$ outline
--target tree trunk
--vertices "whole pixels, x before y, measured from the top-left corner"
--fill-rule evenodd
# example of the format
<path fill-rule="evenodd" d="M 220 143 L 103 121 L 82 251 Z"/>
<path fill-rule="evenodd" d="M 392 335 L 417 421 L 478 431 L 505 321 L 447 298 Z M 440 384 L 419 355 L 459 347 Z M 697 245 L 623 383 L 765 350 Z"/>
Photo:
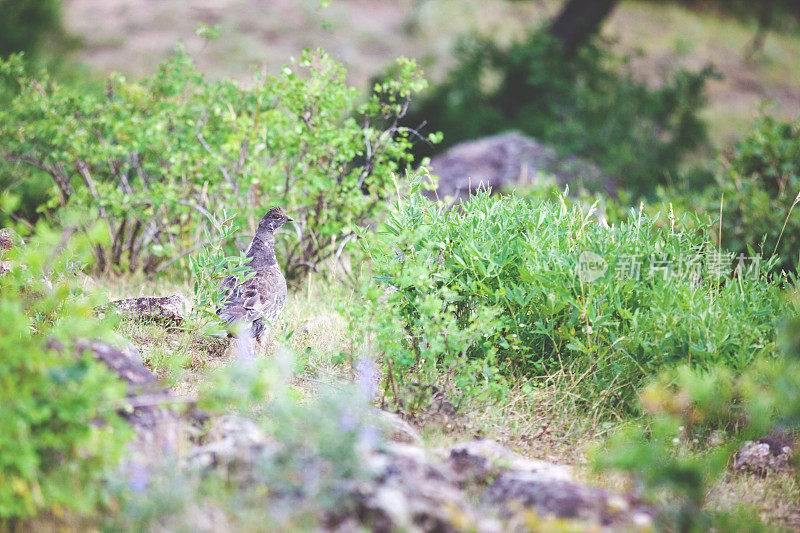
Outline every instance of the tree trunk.
<path fill-rule="evenodd" d="M 568 0 L 557 17 L 553 21 L 550 26 L 549 31 L 552 35 L 562 42 L 567 53 L 571 54 L 599 29 L 603 21 L 613 10 L 620 0 Z"/>
<path fill-rule="evenodd" d="M 774 0 L 763 0 L 759 7 L 758 27 L 757 32 L 752 41 L 747 48 L 744 55 L 747 60 L 752 59 L 755 54 L 763 49 L 767 34 L 773 22 L 774 6 Z"/>

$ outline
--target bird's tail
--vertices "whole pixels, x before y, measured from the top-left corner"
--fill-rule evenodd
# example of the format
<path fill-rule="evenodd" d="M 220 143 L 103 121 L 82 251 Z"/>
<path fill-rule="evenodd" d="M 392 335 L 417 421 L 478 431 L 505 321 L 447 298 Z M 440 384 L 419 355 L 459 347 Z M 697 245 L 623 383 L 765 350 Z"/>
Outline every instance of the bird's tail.
<path fill-rule="evenodd" d="M 244 360 L 250 360 L 254 358 L 255 354 L 252 341 L 254 334 L 252 325 L 249 321 L 242 320 L 238 313 L 227 311 L 229 310 L 222 310 L 216 313 L 226 328 L 220 333 L 225 336 L 234 338 L 231 345 L 234 356 Z"/>
<path fill-rule="evenodd" d="M 255 354 L 252 337 L 248 334 L 241 334 L 234 337 L 232 344 L 232 347 L 234 356 L 243 361 L 250 361 L 255 358 Z"/>

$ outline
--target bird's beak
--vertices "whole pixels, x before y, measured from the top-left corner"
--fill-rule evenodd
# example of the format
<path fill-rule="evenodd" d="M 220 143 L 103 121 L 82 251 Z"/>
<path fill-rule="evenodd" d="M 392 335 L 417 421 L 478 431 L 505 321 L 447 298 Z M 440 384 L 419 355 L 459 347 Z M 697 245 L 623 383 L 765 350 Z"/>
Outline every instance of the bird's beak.
<path fill-rule="evenodd" d="M 286 218 L 287 222 L 293 222 L 294 220 L 290 217 L 287 216 Z"/>

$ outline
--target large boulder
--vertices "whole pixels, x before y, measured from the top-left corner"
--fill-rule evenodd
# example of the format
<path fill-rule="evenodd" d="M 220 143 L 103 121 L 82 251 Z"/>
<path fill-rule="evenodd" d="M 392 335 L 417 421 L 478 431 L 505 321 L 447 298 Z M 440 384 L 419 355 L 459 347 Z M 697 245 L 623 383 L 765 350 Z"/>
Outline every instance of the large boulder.
<path fill-rule="evenodd" d="M 374 477 L 373 481 L 361 483 L 354 491 L 357 503 L 358 518 L 364 524 L 368 524 L 374 532 L 409 531 L 440 532 L 456 532 L 464 529 L 465 524 L 478 531 L 500 531 L 499 522 L 487 518 L 473 506 L 458 485 L 447 465 L 430 459 L 424 449 L 417 446 L 394 444 L 386 447 L 384 451 L 371 456 L 367 465 Z"/>
<path fill-rule="evenodd" d="M 197 468 L 220 468 L 229 472 L 227 476 L 238 475 L 243 472 L 247 475 L 251 469 L 252 465 L 257 463 L 263 457 L 271 455 L 276 452 L 278 447 L 275 441 L 252 421 L 244 417 L 233 415 L 228 415 L 217 418 L 211 418 L 205 422 L 209 425 L 204 444 L 196 447 L 187 454 L 187 463 Z"/>
<path fill-rule="evenodd" d="M 584 484 L 576 480 L 569 468 L 526 458 L 507 449 L 497 442 L 487 439 L 466 442 L 429 451 L 418 444 L 390 442 L 363 452 L 363 465 L 369 474 L 345 486 L 352 497 L 351 503 L 327 515 L 325 529 L 331 531 L 350 531 L 368 529 L 375 532 L 405 531 L 440 532 L 474 531 L 487 533 L 526 530 L 515 525 L 536 516 L 546 520 L 561 520 L 563 526 L 575 531 L 648 530 L 652 528 L 652 513 L 631 497 Z M 200 468 L 227 471 L 227 478 L 247 484 L 255 467 L 281 451 L 281 445 L 260 427 L 244 418 L 230 415 L 211 422 L 211 429 L 201 445 L 188 453 L 189 464 Z M 380 414 L 375 421 L 389 437 L 396 426 L 386 424 L 386 419 Z M 307 467 L 313 469 L 316 462 L 311 460 Z"/>
<path fill-rule="evenodd" d="M 575 157 L 559 158 L 553 149 L 514 131 L 475 140 L 459 143 L 443 153 L 432 158 L 430 165 L 431 173 L 439 177 L 437 190 L 428 194 L 444 199 L 449 196 L 460 201 L 479 188 L 490 187 L 496 191 L 536 183 L 545 176 L 551 176 L 560 188 L 569 185 L 573 189 L 591 185 L 604 190 L 611 195 L 615 195 L 615 187 L 612 179 L 605 175 L 595 166 Z"/>
<path fill-rule="evenodd" d="M 449 447 L 435 450 L 436 455 L 445 460 L 461 484 L 478 483 L 484 483 L 495 478 L 508 471 L 516 471 L 534 474 L 541 479 L 552 480 L 572 480 L 572 473 L 567 467 L 542 461 L 531 460 L 509 450 L 494 440 L 488 439 L 475 440 L 463 442 Z"/>
<path fill-rule="evenodd" d="M 373 481 L 361 483 L 355 491 L 358 517 L 375 531 L 394 531 L 398 530 L 443 532 L 469 530 L 487 532 L 517 530 L 518 514 L 523 517 L 539 516 L 570 521 L 570 530 L 588 531 L 601 530 L 649 530 L 652 526 L 652 513 L 634 498 L 587 485 L 574 479 L 569 469 L 562 466 L 528 459 L 514 453 L 493 440 L 477 440 L 463 443 L 429 452 L 418 446 L 393 444 L 372 455 L 367 463 L 374 476 Z M 472 498 L 482 494 L 477 506 Z"/>

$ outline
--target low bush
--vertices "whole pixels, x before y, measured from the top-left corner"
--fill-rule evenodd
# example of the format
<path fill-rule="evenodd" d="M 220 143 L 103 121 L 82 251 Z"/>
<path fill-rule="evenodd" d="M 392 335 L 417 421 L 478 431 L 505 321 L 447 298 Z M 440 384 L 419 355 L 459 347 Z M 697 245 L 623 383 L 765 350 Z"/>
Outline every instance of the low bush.
<path fill-rule="evenodd" d="M 712 511 L 704 506 L 709 489 L 724 471 L 743 442 L 765 436 L 775 428 L 794 436 L 800 429 L 800 371 L 796 360 L 800 354 L 800 308 L 795 304 L 791 320 L 783 328 L 783 351 L 775 356 L 761 357 L 739 375 L 721 364 L 706 370 L 683 367 L 662 372 L 642 392 L 640 400 L 645 417 L 614 435 L 596 454 L 596 465 L 601 468 L 611 468 L 630 472 L 644 489 L 645 496 L 661 503 L 660 527 L 668 531 L 706 531 L 713 527 L 721 531 L 766 530 L 757 519 Z"/>
<path fill-rule="evenodd" d="M 79 341 L 107 338 L 114 324 L 94 316 L 94 301 L 79 290 L 72 274 L 83 259 L 92 254 L 89 239 L 85 237 L 69 237 L 74 228 L 55 233 L 41 226 L 37 230 L 37 239 L 27 247 L 15 249 L 7 259 L 12 262 L 12 272 L 0 277 L 0 404 L 0 529 L 12 528 L 28 517 L 48 516 L 57 521 L 66 517 L 91 513 L 104 499 L 103 474 L 119 460 L 131 431 L 126 422 L 117 415 L 117 409 L 124 406 L 126 387 L 107 367 L 79 349 Z"/>
<path fill-rule="evenodd" d="M 676 72 L 656 90 L 635 79 L 625 59 L 616 57 L 601 44 L 588 43 L 569 58 L 547 31 L 538 30 L 506 47 L 485 38 L 464 41 L 456 52 L 457 63 L 444 82 L 434 87 L 412 108 L 407 122 L 415 126 L 422 123 L 445 134 L 443 146 L 511 129 L 518 130 L 554 147 L 563 156 L 579 156 L 594 161 L 621 185 L 637 194 L 649 194 L 654 186 L 675 176 L 685 156 L 703 146 L 706 141 L 706 127 L 697 114 L 704 104 L 705 81 L 716 74 L 709 68 L 695 73 L 683 70 Z M 420 143 L 418 151 L 427 149 Z"/>
<path fill-rule="evenodd" d="M 558 202 L 529 203 L 515 197 L 495 197 L 484 191 L 451 210 L 422 196 L 418 180 L 407 197 L 401 198 L 375 233 L 363 232 L 361 242 L 372 260 L 373 275 L 351 313 L 354 330 L 365 330 L 366 352 L 378 354 L 386 370 L 385 395 L 397 398 L 410 383 L 451 387 L 459 396 L 503 393 L 505 377 L 543 375 L 565 368 L 573 377 L 573 384 L 594 392 L 609 404 L 627 406 L 635 391 L 652 372 L 682 364 L 703 367 L 719 364 L 738 372 L 762 355 L 774 353 L 775 325 L 786 306 L 779 294 L 780 279 L 767 280 L 772 261 L 734 262 L 731 255 L 720 252 L 707 237 L 712 220 L 670 218 L 663 227 L 641 212 L 631 211 L 627 220 L 609 228 L 599 224 L 591 210 Z"/>
<path fill-rule="evenodd" d="M 235 217 L 223 211 L 220 217 L 211 216 L 216 230 L 215 236 L 206 230 L 205 237 L 209 244 L 197 252 L 196 257 L 189 257 L 189 267 L 193 280 L 194 305 L 192 315 L 192 329 L 202 330 L 212 334 L 221 334 L 224 330 L 223 325 L 216 313 L 221 306 L 225 296 L 221 286 L 223 279 L 229 275 L 235 275 L 241 284 L 255 274 L 247 268 L 248 259 L 243 252 L 229 256 L 225 249 L 225 243 L 232 239 L 239 229 L 235 224 Z"/>
<path fill-rule="evenodd" d="M 710 162 L 705 169 L 696 168 L 697 175 L 683 175 L 675 187 L 657 187 L 646 204 L 646 212 L 653 214 L 669 210 L 679 214 L 688 213 L 718 219 L 710 235 L 715 242 L 735 255 L 753 256 L 758 255 L 765 260 L 777 257 L 776 268 L 795 273 L 800 262 L 800 211 L 796 208 L 800 200 L 800 120 L 782 121 L 768 115 L 761 115 L 743 139 L 721 154 L 717 162 Z M 603 204 L 610 222 L 625 220 L 625 207 L 631 198 L 625 191 L 620 191 L 620 199 L 604 199 Z"/>
<path fill-rule="evenodd" d="M 196 249 L 211 222 L 208 214 L 226 208 L 238 214 L 241 227 L 253 226 L 268 208 L 280 204 L 296 220 L 278 244 L 285 272 L 293 278 L 336 254 L 355 226 L 366 222 L 382 209 L 382 202 L 392 188 L 391 173 L 409 163 L 409 132 L 398 125 L 413 93 L 425 86 L 412 60 L 398 61 L 397 77 L 375 84 L 371 97 L 363 104 L 359 92 L 345 84 L 345 70 L 322 52 L 306 52 L 274 78 L 257 72 L 249 84 L 241 86 L 232 80 L 209 81 L 195 69 L 190 57 L 179 47 L 174 56 L 160 66 L 157 74 L 134 83 L 119 75 L 109 77 L 105 91 L 94 91 L 78 85 L 64 86 L 43 76 L 30 76 L 20 55 L 0 63 L 0 73 L 16 78 L 21 89 L 11 103 L 0 110 L 0 143 L 10 183 L 26 183 L 33 175 L 47 175 L 55 193 L 48 207 L 90 213 L 105 223 L 108 244 L 96 243 L 99 269 L 155 272 Z"/>
<path fill-rule="evenodd" d="M 800 199 L 800 119 L 782 121 L 763 114 L 755 122 L 752 130 L 745 138 L 735 145 L 731 153 L 723 157 L 723 167 L 720 173 L 720 182 L 725 201 L 722 229 L 723 245 L 735 252 L 748 254 L 748 248 L 759 251 L 765 258 L 776 254 L 780 257 L 779 266 L 788 270 L 796 271 L 800 261 L 800 210 L 795 209 Z"/>

